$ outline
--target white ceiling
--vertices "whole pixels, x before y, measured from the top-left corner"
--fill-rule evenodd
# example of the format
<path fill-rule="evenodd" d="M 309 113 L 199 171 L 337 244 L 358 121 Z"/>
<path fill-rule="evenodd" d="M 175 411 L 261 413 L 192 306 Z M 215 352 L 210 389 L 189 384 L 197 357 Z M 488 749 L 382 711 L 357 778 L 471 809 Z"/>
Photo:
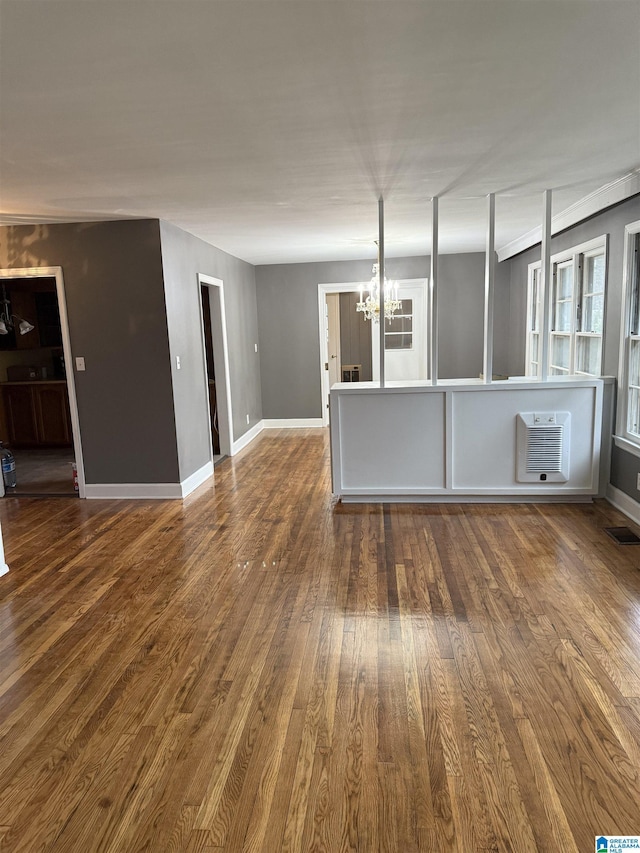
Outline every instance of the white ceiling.
<path fill-rule="evenodd" d="M 540 223 L 543 189 L 554 189 L 554 213 L 640 165 L 640 3 L 633 0 L 417 0 L 257 0 L 0 0 L 1 221 L 46 222 L 143 217 L 162 218 L 253 264 L 373 257 L 379 194 L 385 197 L 387 255 L 427 253 L 430 243 L 430 197 L 440 195 L 440 248 L 442 252 L 483 250 L 485 194 L 497 192 L 497 245 L 503 245 Z"/>

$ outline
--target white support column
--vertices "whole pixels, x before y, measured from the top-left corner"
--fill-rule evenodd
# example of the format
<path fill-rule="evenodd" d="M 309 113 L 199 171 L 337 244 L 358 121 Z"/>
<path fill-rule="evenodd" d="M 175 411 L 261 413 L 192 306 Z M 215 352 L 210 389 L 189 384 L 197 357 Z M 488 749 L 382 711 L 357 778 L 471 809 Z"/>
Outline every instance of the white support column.
<path fill-rule="evenodd" d="M 438 381 L 438 322 L 437 299 L 438 257 L 438 197 L 432 197 L 432 237 L 431 260 L 431 272 L 429 285 L 429 377 L 432 385 L 437 385 Z"/>
<path fill-rule="evenodd" d="M 379 312 L 379 326 L 380 370 L 380 388 L 385 387 L 385 314 L 385 298 L 384 279 L 385 259 L 384 236 L 384 202 L 381 196 L 378 201 L 379 223 L 379 238 L 378 247 L 379 251 L 378 264 L 378 270 L 379 282 L 378 287 L 380 311 Z"/>
<path fill-rule="evenodd" d="M 495 274 L 495 194 L 491 193 L 488 197 L 488 217 L 485 264 L 485 289 L 484 312 L 484 342 L 483 365 L 484 383 L 489 385 L 492 381 L 493 368 L 494 308 Z"/>
<path fill-rule="evenodd" d="M 540 332 L 541 340 L 541 381 L 546 382 L 549 377 L 549 359 L 550 315 L 552 280 L 551 275 L 551 231 L 552 209 L 552 191 L 547 189 L 544 193 L 544 215 L 542 229 L 541 262 L 541 283 L 543 296 L 542 303 L 542 319 Z"/>

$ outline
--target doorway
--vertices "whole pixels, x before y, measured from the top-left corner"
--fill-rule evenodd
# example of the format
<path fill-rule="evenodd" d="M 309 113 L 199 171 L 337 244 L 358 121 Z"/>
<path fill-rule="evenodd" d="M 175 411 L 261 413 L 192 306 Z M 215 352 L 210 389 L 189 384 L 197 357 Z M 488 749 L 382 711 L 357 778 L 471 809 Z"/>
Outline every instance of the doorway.
<path fill-rule="evenodd" d="M 201 308 L 201 321 L 203 356 L 203 373 L 206 385 L 207 415 L 210 426 L 211 442 L 211 457 L 214 465 L 226 457 L 232 455 L 233 434 L 231 416 L 230 377 L 225 314 L 223 281 L 203 274 L 198 274 L 199 299 Z"/>
<path fill-rule="evenodd" d="M 371 366 L 371 331 L 370 324 L 356 309 L 356 304 L 359 300 L 359 283 L 348 283 L 344 284 L 318 284 L 320 364 L 321 372 L 321 398 L 323 426 L 329 424 L 329 391 L 334 382 L 351 381 L 368 381 L 372 379 Z"/>
<path fill-rule="evenodd" d="M 15 478 L 7 471 L 5 495 L 36 496 L 84 497 L 84 472 L 62 269 L 58 267 L 41 268 L 0 270 L 0 307 L 2 314 L 0 325 L 0 439 L 13 456 L 15 467 Z M 10 469 L 11 461 L 5 452 L 5 462 Z M 15 479 L 15 487 L 9 484 Z"/>
<path fill-rule="evenodd" d="M 216 394 L 215 373 L 215 363 L 213 349 L 213 341 L 209 287 L 201 284 L 201 304 L 203 324 L 205 355 L 207 374 L 209 410 L 214 467 L 221 458 L 219 432 L 219 427 Z"/>
<path fill-rule="evenodd" d="M 355 311 L 361 285 L 366 291 L 369 283 L 318 284 L 319 332 L 322 419 L 325 426 L 329 423 L 329 392 L 335 373 L 331 363 L 340 362 L 339 381 L 379 381 L 379 327 L 364 319 L 364 315 Z M 427 358 L 428 348 L 428 320 L 427 279 L 398 280 L 398 294 L 402 304 L 401 310 L 393 321 L 385 324 L 385 379 L 410 380 L 428 378 Z M 340 310 L 336 312 L 336 296 L 340 301 Z M 340 342 L 339 351 L 335 345 L 336 336 Z M 340 331 L 336 334 L 335 325 L 340 323 Z"/>

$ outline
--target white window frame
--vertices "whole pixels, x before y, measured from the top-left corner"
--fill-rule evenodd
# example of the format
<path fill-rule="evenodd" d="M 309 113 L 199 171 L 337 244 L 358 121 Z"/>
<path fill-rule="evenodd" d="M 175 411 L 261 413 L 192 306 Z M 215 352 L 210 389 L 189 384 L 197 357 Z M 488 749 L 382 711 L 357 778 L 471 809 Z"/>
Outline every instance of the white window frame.
<path fill-rule="evenodd" d="M 525 375 L 540 377 L 541 373 L 542 331 L 542 312 L 543 306 L 541 281 L 542 277 L 541 261 L 528 266 L 527 318 Z M 533 343 L 534 335 L 538 338 L 537 361 L 533 357 L 534 348 Z"/>
<path fill-rule="evenodd" d="M 548 325 L 549 345 L 549 376 L 568 375 L 601 376 L 603 363 L 606 320 L 606 300 L 608 280 L 608 234 L 602 236 L 555 254 L 551 258 L 551 280 L 548 286 L 552 288 L 549 301 L 549 321 Z M 579 329 L 583 281 L 586 269 L 585 258 L 604 255 L 605 278 L 604 283 L 603 329 L 602 334 L 583 332 Z M 538 286 L 537 330 L 532 327 L 531 320 L 534 308 L 532 302 L 535 291 L 535 282 L 541 279 L 541 261 L 529 264 L 528 271 L 526 351 L 525 375 L 541 378 L 540 363 L 537 364 L 537 373 L 533 368 L 533 335 L 539 334 L 539 353 L 542 347 L 541 328 L 543 293 Z M 572 269 L 573 277 L 571 298 L 570 327 L 568 331 L 554 331 L 555 306 L 556 308 L 555 294 L 558 270 L 563 267 Z M 586 337 L 601 339 L 599 371 L 594 374 L 576 370 L 577 340 Z M 569 363 L 567 368 L 553 364 L 553 340 L 562 337 L 569 338 Z"/>
<path fill-rule="evenodd" d="M 404 313 L 401 309 L 393 315 L 393 319 L 409 318 L 412 322 L 412 328 L 410 332 L 403 332 L 387 331 L 387 322 L 385 319 L 385 351 L 391 351 L 395 352 L 402 351 L 409 351 L 414 349 L 414 336 L 413 321 L 414 311 L 412 298 L 407 298 L 405 299 L 399 299 L 401 303 L 406 301 L 411 302 L 411 309 L 410 313 Z M 404 336 L 409 334 L 411 338 L 411 345 L 408 347 L 387 347 L 387 338 Z"/>
<path fill-rule="evenodd" d="M 630 430 L 628 420 L 629 414 L 630 368 L 631 344 L 636 341 L 640 347 L 640 329 L 633 335 L 631 326 L 634 291 L 638 290 L 636 298 L 640 301 L 640 266 L 635 253 L 640 250 L 640 219 L 625 226 L 623 275 L 621 333 L 620 356 L 618 376 L 619 389 L 618 400 L 617 425 L 615 443 L 622 448 L 640 457 L 640 429 L 637 434 Z"/>

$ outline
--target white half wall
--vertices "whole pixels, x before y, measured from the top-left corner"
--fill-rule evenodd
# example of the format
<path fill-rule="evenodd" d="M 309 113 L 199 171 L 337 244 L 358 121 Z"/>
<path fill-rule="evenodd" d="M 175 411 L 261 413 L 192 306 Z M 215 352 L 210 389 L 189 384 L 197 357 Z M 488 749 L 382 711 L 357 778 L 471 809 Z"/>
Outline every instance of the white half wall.
<path fill-rule="evenodd" d="M 339 383 L 331 389 L 332 490 L 344 500 L 398 500 L 411 496 L 420 499 L 491 497 L 498 499 L 572 499 L 599 494 L 600 465 L 603 412 L 603 380 L 578 378 L 548 382 L 501 382 L 488 385 L 473 380 L 444 382 L 434 387 L 423 383 L 381 389 L 372 383 Z M 566 482 L 552 482 L 541 476 L 540 481 L 524 483 L 517 480 L 516 422 L 519 413 L 569 412 L 571 427 L 565 441 L 569 441 L 569 474 Z"/>

